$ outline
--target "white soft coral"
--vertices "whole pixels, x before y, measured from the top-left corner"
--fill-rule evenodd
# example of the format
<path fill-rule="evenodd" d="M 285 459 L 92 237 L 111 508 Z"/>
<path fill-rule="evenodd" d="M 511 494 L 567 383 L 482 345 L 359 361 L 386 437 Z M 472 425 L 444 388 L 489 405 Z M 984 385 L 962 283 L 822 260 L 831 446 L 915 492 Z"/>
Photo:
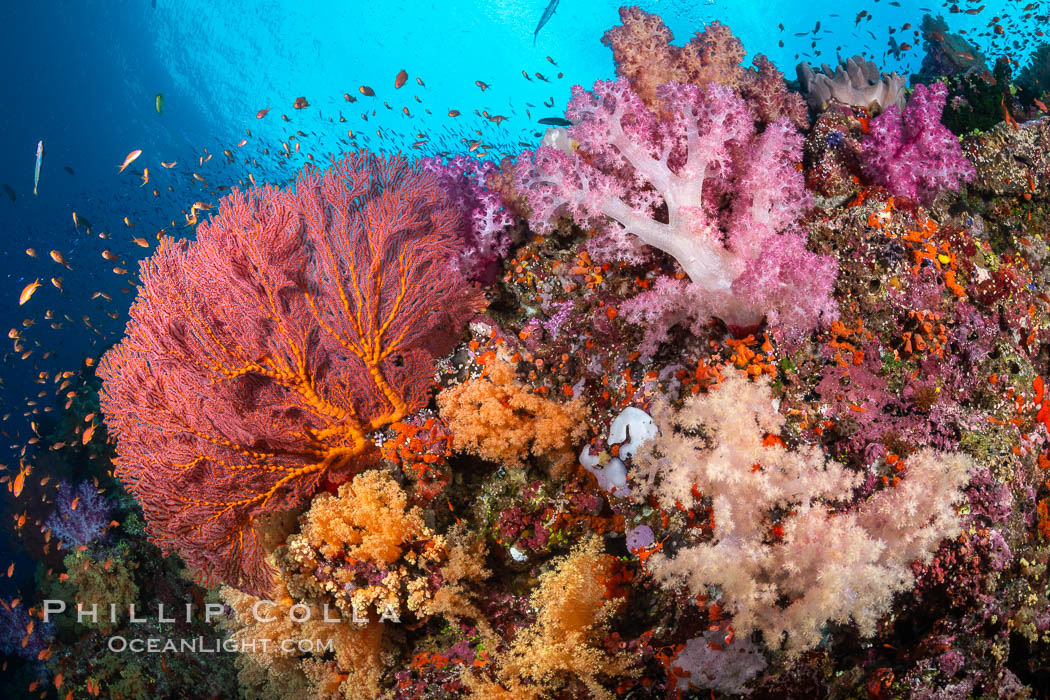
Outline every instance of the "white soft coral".
<path fill-rule="evenodd" d="M 906 477 L 896 486 L 879 492 L 853 510 L 830 516 L 826 504 L 850 502 L 859 477 L 811 445 L 789 450 L 776 438 L 785 421 L 773 405 L 767 378 L 751 383 L 742 373 L 730 371 L 716 391 L 689 399 L 679 412 L 662 405 L 653 414 L 662 432 L 635 457 L 635 498 L 654 496 L 665 507 L 698 505 L 696 490 L 712 500 L 715 539 L 679 549 L 672 558 L 660 552 L 649 559 L 651 572 L 668 587 L 685 586 L 693 596 L 716 586 L 733 614 L 733 624 L 739 635 L 761 629 L 768 646 L 796 653 L 819 644 L 825 623 L 855 621 L 863 635 L 874 634 L 876 621 L 889 610 L 894 595 L 912 583 L 911 562 L 929 561 L 942 539 L 956 535 L 960 526 L 954 507 L 968 478 L 970 459 L 925 449 L 909 457 Z M 773 532 L 771 516 L 774 512 L 788 513 L 779 522 L 782 531 Z"/>

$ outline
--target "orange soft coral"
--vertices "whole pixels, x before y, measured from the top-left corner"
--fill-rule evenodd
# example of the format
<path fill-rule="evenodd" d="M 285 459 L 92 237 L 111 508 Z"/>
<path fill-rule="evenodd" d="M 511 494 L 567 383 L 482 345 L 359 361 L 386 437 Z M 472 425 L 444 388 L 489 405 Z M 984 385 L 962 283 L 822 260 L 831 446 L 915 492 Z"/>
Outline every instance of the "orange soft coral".
<path fill-rule="evenodd" d="M 371 471 L 359 475 L 350 483 L 341 485 L 337 496 L 325 493 L 315 499 L 306 515 L 302 534 L 310 545 L 329 558 L 341 555 L 356 559 L 364 559 L 389 564 L 400 558 L 405 542 L 426 537 L 430 534 L 423 521 L 418 507 L 406 511 L 407 496 L 387 472 Z"/>
<path fill-rule="evenodd" d="M 680 54 L 683 49 L 670 45 L 674 35 L 658 15 L 647 13 L 638 6 L 619 8 L 622 25 L 607 30 L 601 41 L 612 50 L 618 76 L 627 77 L 634 89 L 647 105 L 652 106 L 657 103 L 657 87 L 666 82 L 686 82 L 687 76 Z"/>
<path fill-rule="evenodd" d="M 487 363 L 484 376 L 444 390 L 437 397 L 442 416 L 453 432 L 453 449 L 512 466 L 521 466 L 529 455 L 542 459 L 556 475 L 574 462 L 573 445 L 585 436 L 587 411 L 580 400 L 562 403 L 543 398 L 516 380 L 514 368 L 505 361 L 495 359 Z"/>

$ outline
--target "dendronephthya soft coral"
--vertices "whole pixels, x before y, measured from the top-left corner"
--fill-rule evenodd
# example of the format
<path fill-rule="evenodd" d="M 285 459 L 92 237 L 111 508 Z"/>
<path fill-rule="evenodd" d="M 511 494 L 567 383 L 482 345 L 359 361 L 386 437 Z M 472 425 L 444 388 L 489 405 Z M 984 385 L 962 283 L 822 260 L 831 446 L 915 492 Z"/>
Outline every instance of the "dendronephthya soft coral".
<path fill-rule="evenodd" d="M 748 103 L 728 87 L 667 83 L 658 90 L 664 108 L 659 115 L 647 107 L 624 79 L 615 82 L 597 81 L 592 92 L 576 87 L 566 115 L 575 124 L 567 131 L 574 143 L 564 148 L 545 146 L 521 154 L 516 168 L 516 187 L 527 196 L 532 212 L 530 226 L 548 232 L 558 216 L 571 216 L 577 225 L 598 227 L 629 247 L 628 233 L 674 257 L 693 283 L 701 287 L 705 313 L 737 326 L 754 325 L 768 315 L 791 330 L 808 331 L 821 316 L 835 313 L 829 295 L 836 271 L 835 262 L 807 251 L 797 221 L 810 202 L 797 162 L 801 159 L 801 135 L 783 118 L 756 132 L 754 113 Z"/>
<path fill-rule="evenodd" d="M 864 142 L 861 157 L 863 167 L 876 183 L 885 186 L 892 194 L 907 196 L 929 204 L 944 189 L 956 189 L 963 183 L 972 180 L 975 174 L 974 166 L 966 159 L 954 134 L 941 123 L 941 116 L 946 102 L 947 88 L 944 83 L 935 83 L 930 86 L 918 85 L 903 112 L 895 104 L 870 122 L 870 133 Z"/>

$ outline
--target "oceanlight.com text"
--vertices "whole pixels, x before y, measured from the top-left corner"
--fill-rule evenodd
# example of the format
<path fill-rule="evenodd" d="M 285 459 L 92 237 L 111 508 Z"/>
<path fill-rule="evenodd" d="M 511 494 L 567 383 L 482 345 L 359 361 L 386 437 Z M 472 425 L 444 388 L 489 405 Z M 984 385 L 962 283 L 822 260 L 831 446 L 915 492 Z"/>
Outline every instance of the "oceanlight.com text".
<path fill-rule="evenodd" d="M 199 637 L 195 638 L 169 639 L 157 637 L 128 639 L 122 636 L 113 636 L 108 639 L 108 649 L 115 653 L 251 653 L 271 653 L 279 651 L 283 653 L 307 653 L 320 654 L 326 652 L 334 652 L 333 640 L 254 638 L 256 639 L 224 639 Z"/>

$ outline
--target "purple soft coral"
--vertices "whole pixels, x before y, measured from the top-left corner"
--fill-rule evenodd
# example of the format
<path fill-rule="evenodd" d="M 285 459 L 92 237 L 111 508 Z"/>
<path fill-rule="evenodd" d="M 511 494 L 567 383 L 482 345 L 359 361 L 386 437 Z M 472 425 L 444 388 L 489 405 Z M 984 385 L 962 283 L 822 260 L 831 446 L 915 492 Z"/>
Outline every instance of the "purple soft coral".
<path fill-rule="evenodd" d="M 746 326 L 759 322 L 763 316 L 800 332 L 813 328 L 822 314 L 833 315 L 834 307 L 828 296 L 837 270 L 833 261 L 807 251 L 796 221 L 810 203 L 802 173 L 795 167 L 801 156 L 801 136 L 789 122 L 780 119 L 756 134 L 754 113 L 747 103 L 729 88 L 668 83 L 658 90 L 665 113 L 655 115 L 622 79 L 616 82 L 596 81 L 593 93 L 576 86 L 566 114 L 575 124 L 568 132 L 579 148 L 545 146 L 521 153 L 515 174 L 517 188 L 526 194 L 533 212 L 529 223 L 539 231 L 551 230 L 553 218 L 569 214 L 579 225 L 606 228 L 608 236 L 631 234 L 674 257 L 702 292 L 706 316 L 718 316 L 731 325 Z"/>
<path fill-rule="evenodd" d="M 469 278 L 488 283 L 498 274 L 498 267 L 495 263 L 507 253 L 510 243 L 508 230 L 514 219 L 505 207 L 499 195 L 483 186 L 489 175 L 498 170 L 493 163 L 476 159 L 469 156 L 458 156 L 450 159 L 447 163 L 438 157 L 422 158 L 419 162 L 423 169 L 437 176 L 442 187 L 453 201 L 456 208 L 465 213 L 463 220 L 466 225 L 461 234 L 464 241 L 464 248 L 460 261 L 461 269 Z"/>
<path fill-rule="evenodd" d="M 54 538 L 61 540 L 68 546 L 80 546 L 96 539 L 104 532 L 110 519 L 110 504 L 92 485 L 85 481 L 80 483 L 75 489 L 66 482 L 61 482 L 58 486 L 58 493 L 55 499 L 55 509 L 47 519 L 46 524 Z"/>
<path fill-rule="evenodd" d="M 861 156 L 862 165 L 874 182 L 885 187 L 894 195 L 907 196 L 929 204 L 944 189 L 955 189 L 975 176 L 974 166 L 965 158 L 956 137 L 940 122 L 947 95 L 947 87 L 942 83 L 934 83 L 928 88 L 924 85 L 918 85 L 903 112 L 895 104 L 870 122 L 870 133 L 864 141 Z"/>
<path fill-rule="evenodd" d="M 25 605 L 17 603 L 13 605 L 5 600 L 0 602 L 0 655 L 16 655 L 26 660 L 36 660 L 41 652 L 48 646 L 54 635 L 54 623 L 34 619 Z"/>

